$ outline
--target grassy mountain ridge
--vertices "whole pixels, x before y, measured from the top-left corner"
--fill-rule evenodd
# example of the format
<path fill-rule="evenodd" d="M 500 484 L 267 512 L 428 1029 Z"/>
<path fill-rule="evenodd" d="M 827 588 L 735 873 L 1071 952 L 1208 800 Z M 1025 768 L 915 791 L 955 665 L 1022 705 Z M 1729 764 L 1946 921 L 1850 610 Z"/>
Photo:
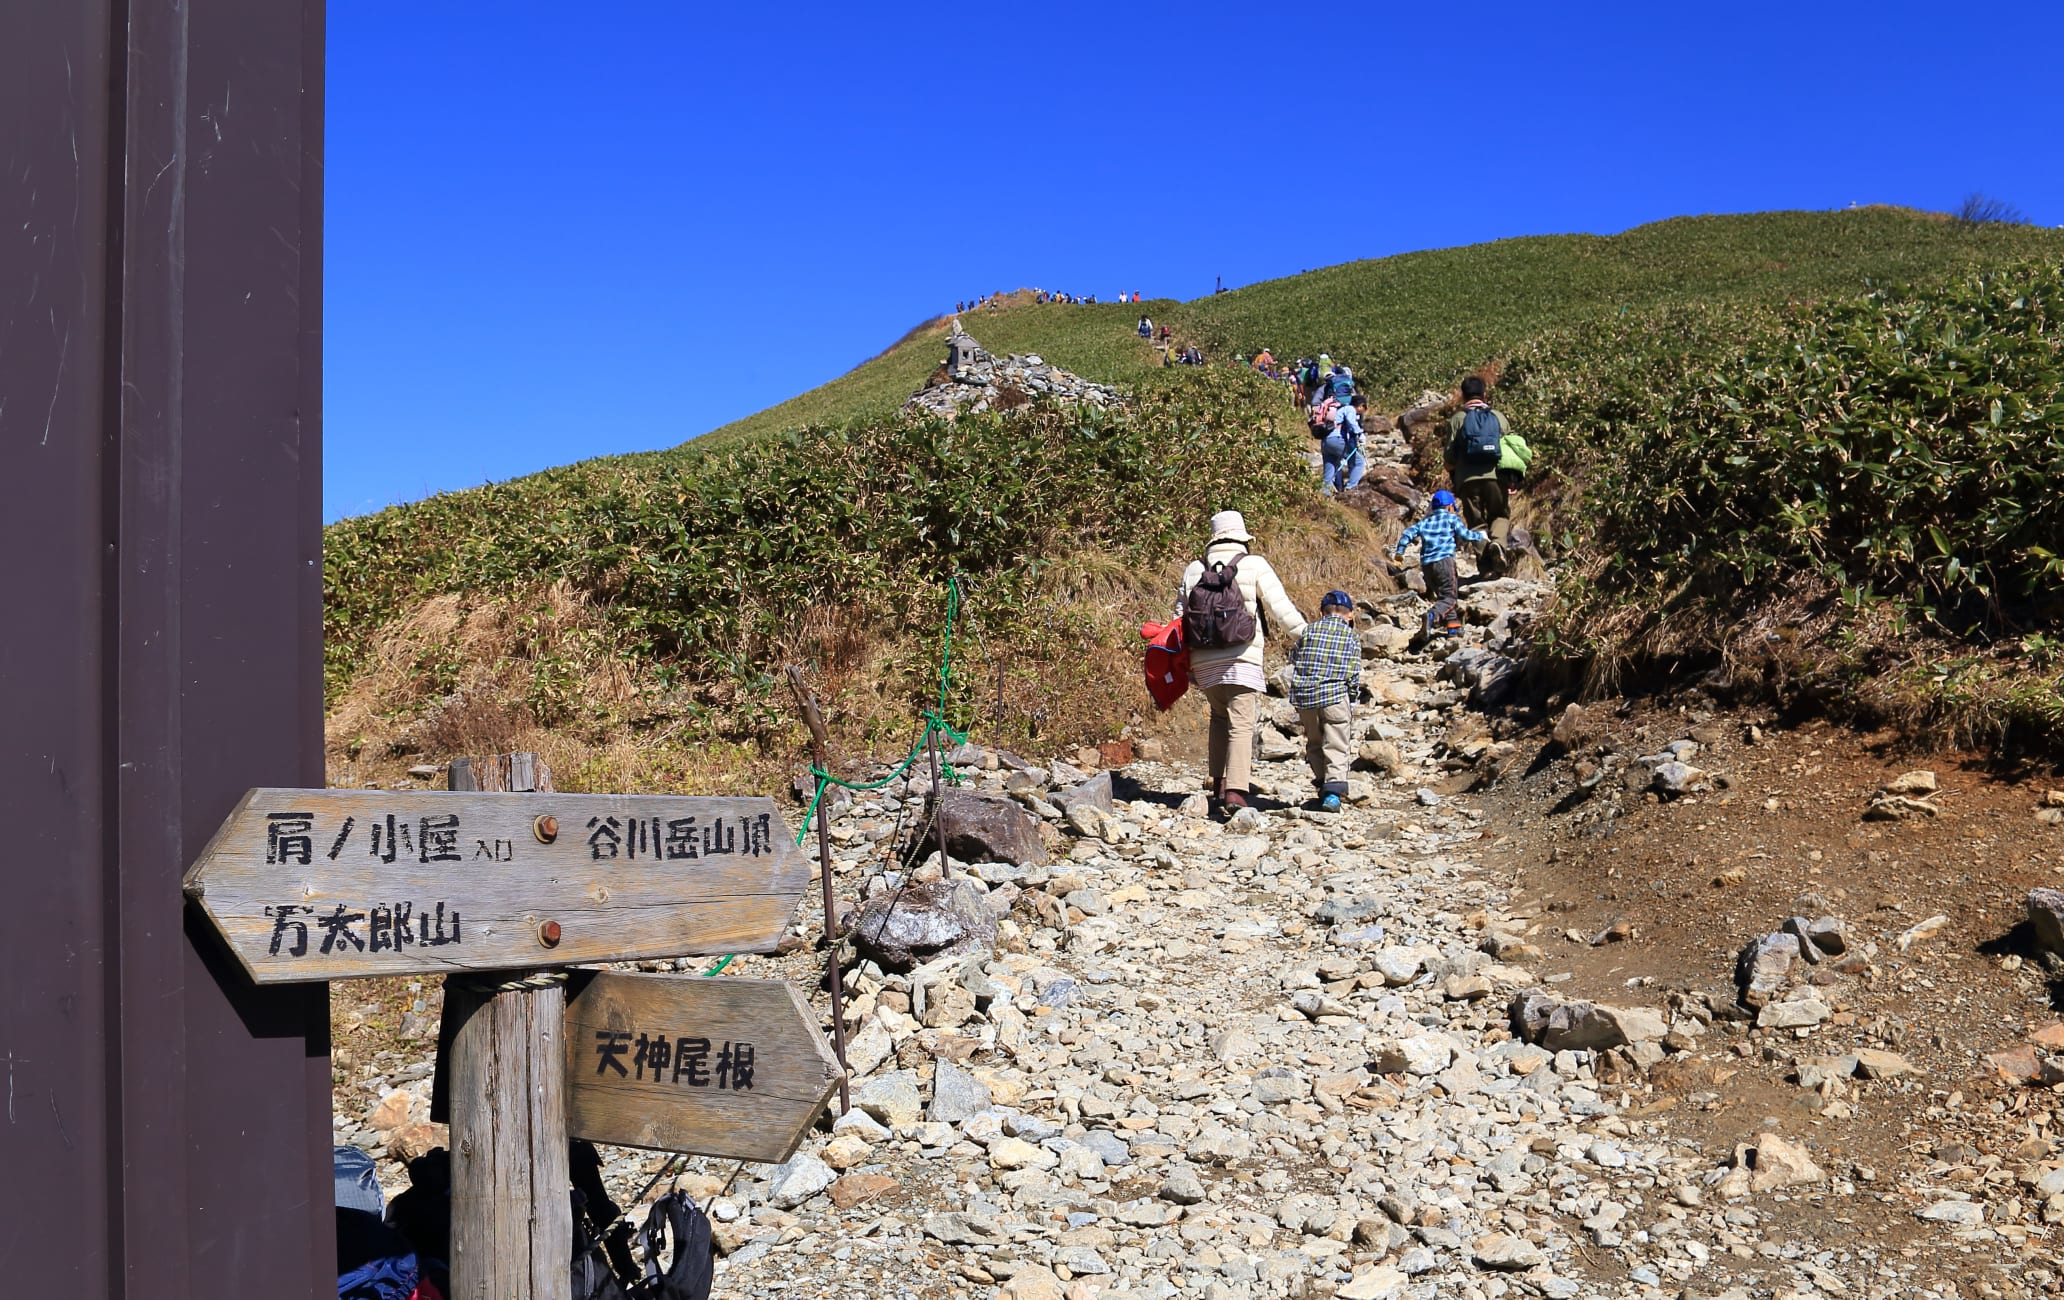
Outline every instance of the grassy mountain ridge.
<path fill-rule="evenodd" d="M 929 322 L 845 377 L 675 449 L 593 460 L 342 521 L 325 531 L 325 611 L 333 776 L 356 780 L 403 755 L 538 747 L 572 785 L 663 788 L 793 746 L 778 664 L 798 659 L 817 669 L 842 735 L 870 746 L 888 738 L 937 687 L 928 676 L 949 574 L 967 580 L 973 681 L 1017 684 L 999 727 L 1031 744 L 1108 735 L 1137 711 L 1132 627 L 1164 606 L 1175 561 L 1212 508 L 1244 507 L 1301 600 L 1333 586 L 1383 590 L 1372 525 L 1318 500 L 1299 456 L 1308 444 L 1277 387 L 1234 367 L 1164 370 L 1131 328 L 1142 309 L 1220 358 L 1267 344 L 1282 358 L 1329 349 L 1390 409 L 1495 360 L 1514 363 L 1500 398 L 1580 479 L 1608 455 L 1638 454 L 1643 419 L 1707 420 L 1733 369 L 1761 364 L 1821 326 L 1877 331 L 1863 299 L 1879 284 L 1936 281 L 2064 258 L 2064 236 L 2028 227 L 1964 227 L 1926 214 L 1884 210 L 1680 219 L 1609 237 L 1546 236 L 1348 264 L 1193 302 L 1084 306 L 1016 302 L 968 314 L 963 322 L 993 352 L 1030 352 L 1135 393 L 1129 410 L 1103 414 L 1046 407 L 955 421 L 896 419 L 894 409 L 942 360 L 945 320 Z M 1786 383 L 1960 364 L 1881 341 Z M 1590 574 L 1594 620 L 1655 599 L 1647 588 Z M 1830 572 L 1792 538 L 1752 536 L 1741 544 L 1779 558 L 1796 579 Z M 1998 314 L 1990 288 L 1918 297 L 1914 311 Z M 2045 357 L 2047 334 L 2013 353 L 1986 382 L 2012 392 Z M 1618 642 L 1565 637 L 1570 656 L 1630 658 L 1657 648 L 1632 632 Z M 1970 458 L 1954 412 L 1923 438 L 1943 458 Z M 977 692 L 963 680 L 952 703 L 962 721 L 977 716 Z M 2030 556 L 2020 551 L 1966 559 L 2017 572 Z M 1760 393 L 1765 419 L 1783 422 L 1785 388 Z"/>
<path fill-rule="evenodd" d="M 1129 331 L 1141 312 L 1172 325 L 1216 360 L 1269 348 L 1283 361 L 1324 351 L 1354 368 L 1378 407 L 1402 407 L 1426 387 L 1442 388 L 1548 329 L 1675 302 L 1777 302 L 1837 295 L 2006 259 L 2064 250 L 2064 233 L 2025 226 L 1963 226 L 1939 214 L 1873 206 L 1838 212 L 1781 212 L 1672 218 L 1612 235 L 1530 236 L 1346 263 L 1190 301 L 1086 306 L 1022 303 L 964 314 L 964 327 L 994 353 L 1035 352 L 1091 379 L 1123 385 L 1159 359 Z M 917 387 L 942 358 L 947 318 L 938 318 L 841 378 L 704 436 L 716 447 L 759 434 L 885 413 Z"/>

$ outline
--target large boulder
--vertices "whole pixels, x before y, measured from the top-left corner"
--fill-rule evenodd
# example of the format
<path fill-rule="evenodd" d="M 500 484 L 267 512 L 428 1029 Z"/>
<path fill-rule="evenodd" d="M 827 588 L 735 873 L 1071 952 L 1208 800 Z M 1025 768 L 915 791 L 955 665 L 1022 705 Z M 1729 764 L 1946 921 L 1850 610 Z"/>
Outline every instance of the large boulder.
<path fill-rule="evenodd" d="M 2046 887 L 2031 889 L 2026 898 L 2027 917 L 2039 944 L 2049 952 L 2064 956 L 2064 890 Z"/>
<path fill-rule="evenodd" d="M 1044 865 L 1048 860 L 1036 820 L 1012 799 L 977 794 L 966 790 L 947 789 L 939 805 L 949 855 L 959 862 L 1003 862 L 1019 866 Z"/>
<path fill-rule="evenodd" d="M 993 951 L 998 933 L 998 920 L 981 885 L 965 878 L 907 884 L 866 901 L 846 927 L 859 952 L 886 970 L 902 972 L 946 956 Z"/>

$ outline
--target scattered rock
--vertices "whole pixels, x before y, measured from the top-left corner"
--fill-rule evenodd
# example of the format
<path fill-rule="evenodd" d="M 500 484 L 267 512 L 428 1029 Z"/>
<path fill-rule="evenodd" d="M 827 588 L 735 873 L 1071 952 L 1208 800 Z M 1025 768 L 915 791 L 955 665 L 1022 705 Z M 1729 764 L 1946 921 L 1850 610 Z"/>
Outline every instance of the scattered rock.
<path fill-rule="evenodd" d="M 987 954 L 997 942 L 997 918 L 988 906 L 983 886 L 964 878 L 913 883 L 868 900 L 848 923 L 848 931 L 860 953 L 886 970 L 903 972 L 946 956 L 968 953 Z"/>
<path fill-rule="evenodd" d="M 926 1117 L 937 1122 L 958 1124 L 990 1107 L 994 1103 L 990 1089 L 966 1069 L 947 1060 L 940 1060 L 937 1064 L 933 1082 L 933 1095 Z"/>
<path fill-rule="evenodd" d="M 1524 1272 L 1546 1264 L 1546 1258 L 1540 1248 L 1522 1238 L 1506 1233 L 1494 1233 L 1475 1240 L 1471 1249 L 1471 1258 L 1478 1267 L 1495 1271 Z"/>
<path fill-rule="evenodd" d="M 1920 817 L 1933 817 L 1939 814 L 1940 808 L 1924 799 L 1892 794 L 1877 796 L 1864 812 L 1864 819 L 1874 821 L 1904 820 Z"/>
<path fill-rule="evenodd" d="M 1924 1221 L 1974 1227 L 1983 1224 L 1985 1216 L 1983 1205 L 1965 1200 L 1943 1200 L 1932 1204 L 1916 1212 L 1916 1217 Z"/>
<path fill-rule="evenodd" d="M 1793 964 L 1802 956 L 1797 936 L 1784 933 L 1774 933 L 1762 936 L 1746 945 L 1737 958 L 1735 977 L 1743 1005 L 1759 1007 L 1772 999 L 1788 982 Z"/>
<path fill-rule="evenodd" d="M 1931 770 L 1913 770 L 1896 777 L 1884 783 L 1881 787 L 1882 792 L 1889 795 L 1924 796 L 1936 793 L 1939 789 L 1936 773 Z"/>
<path fill-rule="evenodd" d="M 852 1210 L 877 1199 L 895 1190 L 899 1186 L 894 1179 L 885 1175 L 868 1173 L 854 1173 L 838 1178 L 828 1189 L 829 1198 L 836 1207 L 843 1211 Z"/>
<path fill-rule="evenodd" d="M 1901 952 L 1906 952 L 1915 944 L 1938 934 L 1949 925 L 1949 917 L 1938 914 L 1915 925 L 1900 935 L 1896 941 L 1896 945 Z"/>
<path fill-rule="evenodd" d="M 838 1179 L 835 1171 L 820 1158 L 808 1152 L 800 1152 L 773 1171 L 768 1184 L 768 1203 L 781 1210 L 792 1209 L 829 1188 Z"/>
<path fill-rule="evenodd" d="M 1011 799 L 949 788 L 940 802 L 948 853 L 959 862 L 1001 862 L 1019 866 L 1045 865 L 1048 860 L 1036 820 Z"/>
<path fill-rule="evenodd" d="M 1816 1184 L 1826 1180 L 1827 1175 L 1811 1158 L 1804 1147 L 1775 1134 L 1763 1134 L 1753 1151 L 1750 1167 L 1752 1171 L 1751 1190 L 1758 1193 L 1795 1186 Z"/>

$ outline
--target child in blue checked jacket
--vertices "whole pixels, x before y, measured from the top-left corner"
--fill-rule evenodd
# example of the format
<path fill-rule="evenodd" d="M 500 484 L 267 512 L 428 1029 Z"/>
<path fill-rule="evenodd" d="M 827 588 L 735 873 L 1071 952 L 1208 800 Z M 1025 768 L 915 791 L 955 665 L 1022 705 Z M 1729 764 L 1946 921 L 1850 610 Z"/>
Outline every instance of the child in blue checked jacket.
<path fill-rule="evenodd" d="M 1457 582 L 1454 559 L 1459 541 L 1483 542 L 1487 534 L 1468 528 L 1461 518 L 1455 494 L 1443 488 L 1432 496 L 1430 514 L 1404 531 L 1397 543 L 1393 559 L 1400 559 L 1415 540 L 1421 547 L 1421 568 L 1429 598 L 1434 602 L 1427 616 L 1427 635 L 1444 626 L 1447 636 L 1459 636 L 1462 628 L 1458 616 Z"/>
<path fill-rule="evenodd" d="M 1351 741 L 1352 702 L 1359 687 L 1361 643 L 1353 625 L 1353 603 L 1346 591 L 1332 590 L 1322 599 L 1319 618 L 1308 624 L 1293 654 L 1290 699 L 1299 712 L 1306 741 L 1306 753 L 1320 797 L 1319 808 L 1337 812 L 1347 791 L 1347 773 L 1352 760 Z"/>

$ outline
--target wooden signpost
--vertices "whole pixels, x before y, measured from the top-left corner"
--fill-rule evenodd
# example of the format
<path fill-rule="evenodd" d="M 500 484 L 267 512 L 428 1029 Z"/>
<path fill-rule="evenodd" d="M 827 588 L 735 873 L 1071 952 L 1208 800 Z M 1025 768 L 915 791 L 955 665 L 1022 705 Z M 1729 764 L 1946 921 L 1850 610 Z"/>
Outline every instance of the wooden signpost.
<path fill-rule="evenodd" d="M 784 981 L 604 972 L 578 975 L 565 1013 L 564 1060 L 568 1136 L 607 1143 L 750 1161 L 779 1162 L 790 1157 L 844 1075 L 811 1010 L 796 991 Z"/>
<path fill-rule="evenodd" d="M 811 872 L 771 798 L 753 798 L 257 789 L 239 804 L 185 876 L 186 894 L 198 901 L 253 980 L 261 984 L 449 971 L 505 969 L 704 954 L 773 951 L 809 884 Z"/>
<path fill-rule="evenodd" d="M 791 1154 L 844 1074 L 802 998 L 782 982 L 573 972 L 577 996 L 567 1003 L 568 964 L 775 950 L 812 876 L 772 799 L 555 794 L 542 765 L 521 754 L 494 770 L 509 792 L 476 792 L 473 765 L 454 762 L 451 792 L 252 789 L 187 872 L 183 885 L 257 984 L 447 972 L 442 1060 L 450 1095 L 452 1192 L 451 1261 L 454 1300 L 565 1300 L 570 1291 L 571 1245 L 567 1137 L 771 1162 Z"/>

